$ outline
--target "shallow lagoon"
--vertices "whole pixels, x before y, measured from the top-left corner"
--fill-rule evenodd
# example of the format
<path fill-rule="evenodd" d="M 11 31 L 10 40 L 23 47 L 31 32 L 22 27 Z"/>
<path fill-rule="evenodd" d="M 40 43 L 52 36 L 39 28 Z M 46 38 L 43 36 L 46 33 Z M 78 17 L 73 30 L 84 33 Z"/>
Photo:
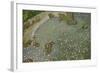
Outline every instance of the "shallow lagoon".
<path fill-rule="evenodd" d="M 40 26 L 35 32 L 35 38 L 36 42 L 40 45 L 37 47 L 32 47 L 24 48 L 23 51 L 23 60 L 25 60 L 29 58 L 30 60 L 31 58 L 33 62 L 49 61 L 53 61 L 70 60 L 77 60 L 90 59 L 91 57 L 91 49 L 90 45 L 91 47 L 90 34 L 90 14 L 86 13 L 75 13 L 74 16 L 75 14 L 75 19 L 77 22 L 77 24 L 73 25 L 74 24 L 70 25 L 63 21 L 60 21 L 59 18 L 54 17 L 49 19 L 49 20 L 45 22 L 41 25 Z M 53 42 L 54 43 L 49 46 L 51 48 L 46 48 L 46 44 L 51 43 L 49 42 Z"/>

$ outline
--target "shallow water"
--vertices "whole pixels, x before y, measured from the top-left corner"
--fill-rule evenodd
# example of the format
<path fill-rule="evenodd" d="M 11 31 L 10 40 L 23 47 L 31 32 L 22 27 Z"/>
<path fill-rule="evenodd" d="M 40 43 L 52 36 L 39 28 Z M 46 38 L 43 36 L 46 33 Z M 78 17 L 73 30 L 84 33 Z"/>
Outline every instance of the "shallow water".
<path fill-rule="evenodd" d="M 84 24 L 88 25 L 88 28 L 86 29 L 82 29 L 81 27 L 83 24 L 83 22 L 88 22 L 87 17 L 88 19 L 89 15 L 83 14 L 76 14 L 76 17 L 75 15 L 77 22 L 77 24 L 75 25 L 69 25 L 65 22 L 63 21 L 59 21 L 59 18 L 52 18 L 47 21 L 40 26 L 35 33 L 35 36 L 37 41 L 40 45 L 39 47 L 35 48 L 31 48 L 31 47 L 27 49 L 25 47 L 23 51 L 24 58 L 23 58 L 24 60 L 28 58 L 26 57 L 33 59 L 33 61 L 37 62 L 38 61 L 50 61 L 67 60 L 77 60 L 86 59 L 90 59 L 90 24 L 86 23 Z M 51 49 L 52 49 L 50 53 L 47 55 L 44 53 L 46 52 L 45 49 L 45 44 L 49 42 L 52 41 L 55 43 Z M 86 55 L 86 56 L 84 55 L 85 53 Z"/>

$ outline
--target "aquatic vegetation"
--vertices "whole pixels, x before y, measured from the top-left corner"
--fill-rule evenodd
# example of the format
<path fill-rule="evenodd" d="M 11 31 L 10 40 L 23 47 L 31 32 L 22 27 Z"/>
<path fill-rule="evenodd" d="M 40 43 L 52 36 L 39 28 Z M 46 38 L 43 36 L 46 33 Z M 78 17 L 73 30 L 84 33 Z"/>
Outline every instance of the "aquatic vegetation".
<path fill-rule="evenodd" d="M 45 54 L 47 55 L 51 53 L 53 45 L 56 44 L 52 41 L 51 41 L 45 44 Z"/>
<path fill-rule="evenodd" d="M 54 16 L 54 15 L 50 13 L 48 14 L 49 18 L 53 18 Z"/>
<path fill-rule="evenodd" d="M 22 62 L 33 62 L 33 59 L 29 58 L 27 59 L 26 59 Z"/>
<path fill-rule="evenodd" d="M 67 15 L 63 14 L 59 14 L 60 21 L 64 21 L 68 24 L 70 25 L 74 25 L 78 23 L 77 22 L 74 18 L 74 13 L 68 12 L 65 14 Z"/>
<path fill-rule="evenodd" d="M 62 12 L 57 12 L 53 14 L 53 12 L 49 12 L 46 14 L 45 15 L 49 16 L 48 20 L 47 20 L 40 25 L 40 27 L 35 31 L 36 32 L 32 31 L 29 33 L 31 34 L 23 35 L 23 62 L 36 62 L 49 61 L 53 61 L 70 60 L 80 60 L 91 59 L 91 38 L 90 33 L 91 15 L 88 13 L 82 13 Z M 31 23 L 30 23 L 25 24 L 23 30 L 27 29 L 27 33 L 29 29 L 30 31 L 29 27 L 33 28 L 32 30 L 34 29 L 32 25 L 30 24 L 32 23 L 33 24 L 37 23 L 41 21 L 41 17 L 42 19 L 46 17 L 42 17 L 38 16 L 33 18 L 35 18 L 32 22 L 30 18 L 28 21 L 30 20 Z M 32 35 L 32 32 L 34 32 L 34 33 L 33 37 Z M 56 18 L 55 16 L 54 14 L 56 14 Z M 34 14 L 34 11 L 33 12 Z"/>

